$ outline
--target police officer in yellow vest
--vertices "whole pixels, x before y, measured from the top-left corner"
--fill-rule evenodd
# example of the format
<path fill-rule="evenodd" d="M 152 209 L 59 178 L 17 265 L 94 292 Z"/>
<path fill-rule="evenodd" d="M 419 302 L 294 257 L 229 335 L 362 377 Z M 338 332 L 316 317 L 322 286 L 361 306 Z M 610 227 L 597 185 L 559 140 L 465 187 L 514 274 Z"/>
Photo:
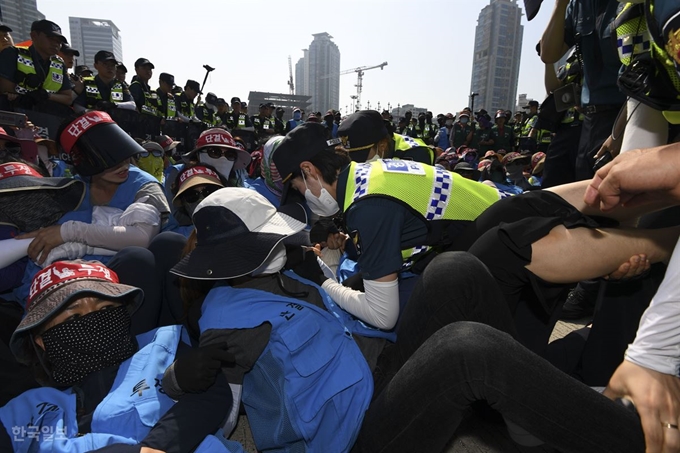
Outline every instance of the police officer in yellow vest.
<path fill-rule="evenodd" d="M 274 156 L 274 162 L 284 183 L 283 204 L 294 194 L 302 195 L 312 212 L 325 218 L 342 213 L 346 230 L 357 250 L 365 291 L 355 291 L 333 281 L 319 277 L 318 281 L 338 305 L 374 327 L 388 330 L 394 328 L 399 315 L 399 275 L 406 269 L 419 270 L 437 250 L 456 249 L 459 233 L 500 197 L 499 192 L 492 187 L 469 180 L 441 168 L 405 160 L 381 160 L 363 163 L 352 162 L 343 149 L 336 149 L 337 140 L 327 140 L 325 126 L 307 122 L 286 135 Z"/>
<path fill-rule="evenodd" d="M 161 73 L 159 77 L 159 87 L 156 91 L 159 101 L 159 113 L 162 119 L 162 125 L 167 121 L 172 121 L 176 120 L 177 112 L 176 101 L 172 91 L 175 86 L 175 80 L 173 75 L 168 73 Z"/>
<path fill-rule="evenodd" d="M 28 47 L 7 47 L 0 54 L 0 92 L 8 93 L 7 98 L 14 106 L 28 109 L 32 109 L 48 100 L 67 106 L 71 105 L 73 98 L 72 86 L 67 76 L 63 61 L 57 54 L 63 44 L 68 42 L 58 25 L 48 20 L 40 20 L 32 23 L 31 34 L 32 45 Z"/>
<path fill-rule="evenodd" d="M 196 118 L 194 101 L 198 95 L 203 93 L 201 92 L 200 85 L 197 81 L 189 79 L 186 83 L 184 89 L 176 98 L 177 118 L 183 122 L 199 122 L 198 118 Z"/>
<path fill-rule="evenodd" d="M 422 140 L 395 133 L 390 134 L 381 115 L 377 111 L 369 110 L 364 110 L 352 114 L 338 125 L 338 135 L 343 146 L 353 161 L 358 162 L 368 162 L 379 159 L 402 159 L 420 162 L 430 165 L 434 165 L 434 150 L 426 145 Z"/>
<path fill-rule="evenodd" d="M 206 94 L 205 102 L 200 103 L 196 108 L 196 115 L 198 119 L 204 123 L 207 128 L 212 128 L 218 125 L 220 120 L 217 114 L 217 97 L 214 93 L 210 92 Z"/>
<path fill-rule="evenodd" d="M 96 53 L 94 59 L 94 66 L 97 71 L 97 75 L 93 77 L 83 77 L 84 89 L 74 102 L 74 106 L 79 106 L 83 109 L 93 109 L 107 111 L 118 107 L 122 104 L 126 104 L 130 108 L 136 108 L 131 95 L 125 91 L 122 83 L 116 79 L 116 68 L 118 63 L 113 53 L 103 50 Z"/>
<path fill-rule="evenodd" d="M 129 88 L 131 94 L 135 102 L 140 115 L 140 131 L 143 138 L 149 139 L 160 134 L 161 121 L 162 117 L 159 111 L 160 106 L 157 93 L 150 88 L 148 84 L 152 76 L 155 67 L 147 58 L 140 58 L 135 61 L 135 70 L 136 74 L 133 78 Z"/>
<path fill-rule="evenodd" d="M 251 121 L 256 132 L 258 140 L 264 143 L 276 133 L 274 119 L 271 114 L 274 108 L 273 103 L 261 103 L 259 106 L 259 111 L 258 115 L 254 115 L 251 117 Z"/>
<path fill-rule="evenodd" d="M 231 131 L 238 129 L 254 130 L 252 123 L 246 112 L 242 112 L 243 104 L 238 97 L 232 97 L 231 100 L 232 112 L 229 113 L 227 119 L 227 128 Z"/>

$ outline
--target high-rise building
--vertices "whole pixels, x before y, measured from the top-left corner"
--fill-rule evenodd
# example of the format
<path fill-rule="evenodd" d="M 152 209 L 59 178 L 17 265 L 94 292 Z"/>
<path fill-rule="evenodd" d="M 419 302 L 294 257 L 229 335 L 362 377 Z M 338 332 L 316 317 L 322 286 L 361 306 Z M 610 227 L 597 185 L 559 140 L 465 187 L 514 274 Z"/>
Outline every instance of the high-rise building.
<path fill-rule="evenodd" d="M 515 0 L 490 0 L 490 4 L 484 7 L 479 15 L 475 35 L 471 89 L 471 93 L 478 93 L 475 103 L 475 110 L 482 107 L 491 113 L 498 109 L 511 109 L 515 106 L 517 90 L 523 33 L 521 22 L 522 11 Z"/>
<path fill-rule="evenodd" d="M 324 112 L 330 109 L 339 109 L 340 75 L 340 53 L 337 45 L 331 41 L 332 37 L 329 33 L 324 32 L 313 34 L 314 38 L 308 50 L 303 51 L 305 55 L 296 63 L 296 94 L 311 96 L 311 110 Z"/>
<path fill-rule="evenodd" d="M 111 20 L 73 17 L 69 17 L 69 22 L 71 39 L 70 43 L 72 47 L 80 51 L 80 55 L 77 64 L 83 64 L 88 65 L 92 70 L 94 62 L 94 57 L 97 52 L 101 50 L 106 50 L 112 52 L 118 61 L 122 61 L 123 57 L 122 50 L 122 43 L 119 29 Z"/>
<path fill-rule="evenodd" d="M 30 31 L 32 22 L 44 19 L 46 17 L 37 10 L 36 0 L 0 0 L 0 22 L 13 30 L 12 36 L 15 43 L 19 43 L 30 39 Z M 64 24 L 57 24 L 61 26 Z"/>

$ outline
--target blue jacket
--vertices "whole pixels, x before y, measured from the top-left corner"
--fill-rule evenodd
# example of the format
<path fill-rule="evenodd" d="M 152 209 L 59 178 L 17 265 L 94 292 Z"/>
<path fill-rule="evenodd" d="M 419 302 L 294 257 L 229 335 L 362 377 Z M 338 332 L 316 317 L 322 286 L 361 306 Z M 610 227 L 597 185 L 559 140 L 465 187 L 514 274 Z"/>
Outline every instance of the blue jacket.
<path fill-rule="evenodd" d="M 50 386 L 27 391 L 12 400 L 0 410 L 0 420 L 10 436 L 15 452 L 30 452 L 77 453 L 90 451 L 117 443 L 134 445 L 142 441 L 158 421 L 174 403 L 157 383 L 161 381 L 165 370 L 174 360 L 182 332 L 181 326 L 167 326 L 137 336 L 140 350 L 121 364 L 110 392 L 94 411 L 91 424 L 92 432 L 84 435 L 78 435 L 76 395 L 72 389 L 59 390 Z M 240 447 L 227 448 L 224 442 L 210 436 L 195 451 L 200 452 L 238 452 Z"/>
<path fill-rule="evenodd" d="M 203 304 L 199 325 L 202 332 L 213 329 L 244 329 L 256 327 L 267 321 L 272 327 L 269 342 L 254 366 L 244 377 L 242 398 L 258 450 L 272 452 L 321 452 L 325 453 L 348 452 L 356 439 L 373 391 L 372 374 L 352 335 L 350 327 L 343 323 L 343 317 L 334 311 L 328 312 L 306 302 L 257 290 L 217 286 L 210 291 Z M 304 279 L 288 274 L 308 284 Z"/>

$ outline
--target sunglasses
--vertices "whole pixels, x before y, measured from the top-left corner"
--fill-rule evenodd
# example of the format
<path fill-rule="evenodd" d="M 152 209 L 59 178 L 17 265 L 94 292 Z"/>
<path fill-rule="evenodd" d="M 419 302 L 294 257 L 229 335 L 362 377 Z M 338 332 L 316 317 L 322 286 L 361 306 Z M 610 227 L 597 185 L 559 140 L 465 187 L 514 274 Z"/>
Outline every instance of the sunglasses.
<path fill-rule="evenodd" d="M 162 151 L 154 150 L 148 151 L 150 150 L 147 150 L 137 153 L 137 158 L 140 158 L 149 157 L 150 154 L 154 156 L 155 157 L 162 157 L 164 153 Z"/>
<path fill-rule="evenodd" d="M 186 191 L 183 195 L 182 199 L 187 203 L 193 203 L 206 198 L 221 187 L 216 186 L 212 185 L 199 189 L 190 189 Z"/>
<path fill-rule="evenodd" d="M 221 157 L 225 157 L 229 161 L 237 161 L 238 152 L 235 150 L 230 148 L 212 147 L 208 147 L 201 149 L 201 152 L 206 153 L 210 158 L 217 159 Z"/>

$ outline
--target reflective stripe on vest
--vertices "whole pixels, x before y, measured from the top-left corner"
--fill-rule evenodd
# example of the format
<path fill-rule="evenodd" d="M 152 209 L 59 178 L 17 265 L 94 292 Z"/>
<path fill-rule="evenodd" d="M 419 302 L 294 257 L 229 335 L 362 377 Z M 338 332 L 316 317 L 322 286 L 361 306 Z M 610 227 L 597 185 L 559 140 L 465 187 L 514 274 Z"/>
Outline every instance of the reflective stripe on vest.
<path fill-rule="evenodd" d="M 650 51 L 651 47 L 651 38 L 644 15 L 643 4 L 626 3 L 621 11 L 617 16 L 614 23 L 617 40 L 617 49 L 621 63 L 627 66 L 630 64 L 635 56 Z"/>
<path fill-rule="evenodd" d="M 144 103 L 141 108 L 141 113 L 153 116 L 162 116 L 159 111 L 159 100 L 156 92 L 150 91 L 145 90 L 143 85 L 137 80 L 132 82 L 131 86 L 135 84 L 139 84 L 142 88 L 144 95 Z"/>
<path fill-rule="evenodd" d="M 63 62 L 58 56 L 51 56 L 49 69 L 42 83 L 42 88 L 51 93 L 56 93 L 61 89 L 63 84 L 65 71 Z M 36 73 L 35 64 L 32 58 L 29 48 L 25 47 L 16 47 L 17 51 L 17 70 L 26 76 Z M 29 87 L 26 84 L 26 78 L 15 85 L 15 91 L 20 94 L 25 94 L 41 87 Z"/>
<path fill-rule="evenodd" d="M 96 83 L 95 77 L 86 77 L 82 79 L 85 86 L 86 96 L 88 101 L 87 106 L 88 108 L 94 106 L 96 102 L 103 99 Z M 123 102 L 123 85 L 117 80 L 111 88 L 110 97 L 110 102 L 117 103 Z"/>
<path fill-rule="evenodd" d="M 404 203 L 422 216 L 425 221 L 448 220 L 473 221 L 492 204 L 499 199 L 498 191 L 490 186 L 466 179 L 459 175 L 439 168 L 412 161 L 398 160 L 380 160 L 372 163 L 351 163 L 342 210 L 346 212 L 352 204 L 364 197 L 375 195 L 387 197 Z M 427 249 L 424 245 L 411 249 L 402 251 L 402 257 L 407 260 Z"/>

